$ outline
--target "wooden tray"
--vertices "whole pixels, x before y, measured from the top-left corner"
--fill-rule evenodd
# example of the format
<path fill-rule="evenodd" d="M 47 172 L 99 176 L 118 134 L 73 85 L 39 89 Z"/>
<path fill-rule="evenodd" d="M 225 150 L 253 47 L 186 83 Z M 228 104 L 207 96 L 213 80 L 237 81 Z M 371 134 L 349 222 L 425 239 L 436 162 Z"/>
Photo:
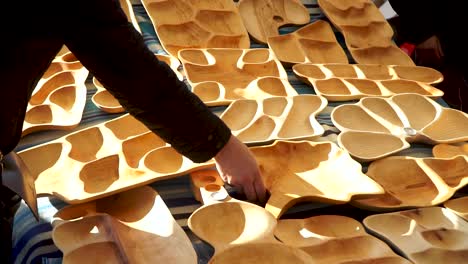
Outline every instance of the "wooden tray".
<path fill-rule="evenodd" d="M 214 255 L 209 263 L 251 263 L 255 260 L 260 260 L 264 263 L 290 263 L 285 260 L 292 261 L 295 263 L 312 263 L 309 257 L 302 251 L 282 244 L 274 238 L 273 232 L 277 222 L 273 215 L 260 206 L 250 203 L 231 198 L 222 185 L 215 181 L 220 178 L 217 170 L 205 170 L 191 173 L 191 179 L 195 186 L 200 186 L 199 192 L 202 201 L 204 205 L 192 213 L 188 220 L 188 226 L 196 235 L 214 247 L 215 251 Z"/>
<path fill-rule="evenodd" d="M 383 15 L 373 2 L 369 0 L 352 3 L 350 1 L 328 0 L 317 0 L 320 8 L 333 24 L 344 36 L 347 47 L 356 63 L 365 64 L 405 65 L 411 66 L 415 65 L 409 56 L 395 45 L 392 39 L 394 33 L 392 28 Z"/>
<path fill-rule="evenodd" d="M 250 41 L 248 33 L 243 24 L 242 19 L 234 2 L 229 0 L 215 0 L 211 1 L 195 0 L 143 0 L 141 1 L 149 16 L 152 22 L 159 39 L 164 49 L 172 56 L 177 57 L 178 51 L 184 48 L 250 48 Z"/>
<path fill-rule="evenodd" d="M 63 208 L 55 216 L 54 226 L 52 237 L 55 244 L 64 254 L 63 263 L 70 263 L 197 263 L 197 255 L 189 239 L 183 230 L 176 222 L 161 197 L 151 187 L 143 186 L 110 197 L 79 205 L 74 205 Z"/>
<path fill-rule="evenodd" d="M 440 204 L 450 199 L 455 192 L 468 184 L 468 159 L 461 156 L 450 159 L 424 158 L 402 157 L 389 157 L 372 162 L 366 174 L 384 188 L 386 193 L 380 196 L 367 199 L 357 200 L 351 201 L 354 205 L 365 208 L 369 210 L 377 210 L 379 211 L 406 208 L 431 206 Z"/>
<path fill-rule="evenodd" d="M 92 101 L 97 107 L 106 112 L 111 113 L 123 113 L 125 110 L 120 104 L 116 98 L 93 76 L 93 83 L 97 89 L 96 93 L 91 97 Z M 181 65 L 179 60 L 171 56 L 164 55 L 160 54 L 155 54 L 158 60 L 162 61 L 169 65 L 174 72 L 181 81 L 183 80 L 183 76 L 178 69 Z"/>
<path fill-rule="evenodd" d="M 287 74 L 283 67 L 273 54 L 269 49 L 261 48 L 257 49 L 185 49 L 180 51 L 179 54 L 188 82 L 192 86 L 192 90 L 203 102 L 209 106 L 226 105 L 238 99 L 257 99 L 268 98 L 274 96 L 286 96 L 297 95 L 295 89 L 289 84 Z"/>
<path fill-rule="evenodd" d="M 333 203 L 345 203 L 357 197 L 367 197 L 384 193 L 383 188 L 361 172 L 361 165 L 350 157 L 347 152 L 340 149 L 333 142 L 287 141 L 277 141 L 272 145 L 267 146 L 251 147 L 250 149 L 256 158 L 266 187 L 271 194 L 265 208 L 278 218 L 288 209 L 298 202 L 309 201 L 315 201 Z"/>
<path fill-rule="evenodd" d="M 452 109 L 443 107 L 427 97 L 415 94 L 401 94 L 386 98 L 362 98 L 358 103 L 338 106 L 331 112 L 331 118 L 336 127 L 341 131 L 337 138 L 339 145 L 345 149 L 355 158 L 361 161 L 370 161 L 385 157 L 410 147 L 410 143 L 415 142 L 431 144 L 464 142 L 468 140 L 468 114 Z"/>
<path fill-rule="evenodd" d="M 468 246 L 466 238 L 468 235 L 468 223 L 444 208 L 438 207 L 430 207 L 418 209 L 385 214 L 379 214 L 370 216 L 364 219 L 364 224 L 368 229 L 389 242 L 408 258 L 416 264 L 460 264 L 466 262 L 468 254 Z"/>
<path fill-rule="evenodd" d="M 268 38 L 268 44 L 282 64 L 289 65 L 300 63 L 348 63 L 348 59 L 343 49 L 338 42 L 332 29 L 328 22 L 322 20 L 318 20 L 301 28 L 294 32 Z"/>
<path fill-rule="evenodd" d="M 441 158 L 451 158 L 459 155 L 463 155 L 467 157 L 468 157 L 468 142 L 460 142 L 462 143 L 454 144 L 441 144 L 435 145 L 433 149 L 432 150 L 434 157 Z"/>
<path fill-rule="evenodd" d="M 310 20 L 309 10 L 298 0 L 240 0 L 238 3 L 239 12 L 243 20 L 243 23 L 252 38 L 257 42 L 266 44 L 268 37 L 279 35 L 278 29 L 282 26 L 287 25 L 302 25 L 307 24 Z"/>
<path fill-rule="evenodd" d="M 220 117 L 240 140 L 248 144 L 257 144 L 271 142 L 277 139 L 288 140 L 311 139 L 320 136 L 324 133 L 324 128 L 316 121 L 315 116 L 325 108 L 328 103 L 325 98 L 314 95 L 298 95 L 291 97 L 276 97 L 259 100 L 237 100 L 233 103 L 222 113 Z"/>
<path fill-rule="evenodd" d="M 90 127 L 83 129 L 50 142 L 27 149 L 19 153 L 20 157 L 25 161 L 35 179 L 36 190 L 38 195 L 54 195 L 71 204 L 81 203 L 147 184 L 154 181 L 183 175 L 193 170 L 211 166 L 215 164 L 213 160 L 202 163 L 195 163 L 180 154 L 149 130 L 143 124 L 127 114 L 115 119 Z"/>
<path fill-rule="evenodd" d="M 444 203 L 444 206 L 452 212 L 463 218 L 468 221 L 468 196 L 463 196 L 465 197 L 455 198 L 457 199 L 452 199 Z"/>
<path fill-rule="evenodd" d="M 311 256 L 316 264 L 343 263 L 409 264 L 411 262 L 395 254 L 389 246 L 382 241 L 366 233 L 364 228 L 361 223 L 351 218 L 337 215 L 321 215 L 303 219 L 291 219 L 279 220 L 274 233 L 276 238 L 288 245 L 302 249 Z"/>
<path fill-rule="evenodd" d="M 326 98 L 331 101 L 346 101 L 359 99 L 365 97 L 387 97 L 401 93 L 415 93 L 435 98 L 440 97 L 444 94 L 442 91 L 420 80 L 424 80 L 432 82 L 437 82 L 442 80 L 442 76 L 440 72 L 429 68 L 413 66 L 403 66 L 408 71 L 415 71 L 412 73 L 406 73 L 405 77 L 417 80 L 404 79 L 400 78 L 395 69 L 401 71 L 402 66 L 373 65 L 357 64 L 358 65 L 336 64 L 299 64 L 293 66 L 293 70 L 300 80 L 314 87 L 316 93 Z"/>
<path fill-rule="evenodd" d="M 86 89 L 85 82 L 88 75 L 88 71 L 71 53 L 67 53 L 61 56 L 57 56 L 39 81 L 33 92 L 27 107 L 25 119 L 23 125 L 22 136 L 38 131 L 44 130 L 55 129 L 67 130 L 75 127 L 80 123 L 85 105 L 86 99 Z"/>

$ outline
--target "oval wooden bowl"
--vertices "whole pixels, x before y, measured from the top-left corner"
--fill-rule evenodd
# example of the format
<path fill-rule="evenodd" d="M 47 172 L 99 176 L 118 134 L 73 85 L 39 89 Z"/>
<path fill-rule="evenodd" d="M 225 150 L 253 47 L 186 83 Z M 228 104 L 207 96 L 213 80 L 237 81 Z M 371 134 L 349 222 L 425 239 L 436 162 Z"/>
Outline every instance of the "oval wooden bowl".
<path fill-rule="evenodd" d="M 250 44 L 249 35 L 243 24 L 242 19 L 234 2 L 221 0 L 210 1 L 164 0 L 143 0 L 142 3 L 149 16 L 160 41 L 164 49 L 173 57 L 177 57 L 179 50 L 186 48 L 249 48 Z"/>
<path fill-rule="evenodd" d="M 310 20 L 309 12 L 302 2 L 297 0 L 268 0 L 264 1 L 258 0 L 240 0 L 238 3 L 239 12 L 243 20 L 243 23 L 252 38 L 257 42 L 266 44 L 268 37 L 276 36 L 280 35 L 278 31 L 281 26 L 288 25 L 300 25 L 307 24 Z"/>
<path fill-rule="evenodd" d="M 299 95 L 292 97 L 275 97 L 262 100 L 237 100 L 233 103 L 222 113 L 220 117 L 231 129 L 233 134 L 239 137 L 239 139 L 248 144 L 257 144 L 271 142 L 278 139 L 283 140 L 289 140 L 310 139 L 322 135 L 324 131 L 323 127 L 316 121 L 315 116 L 325 108 L 327 102 L 324 98 L 313 95 Z"/>
<path fill-rule="evenodd" d="M 457 198 L 449 200 L 443 204 L 445 207 L 454 213 L 468 221 L 468 196 L 464 196 L 464 197 Z"/>
<path fill-rule="evenodd" d="M 451 159 L 423 158 L 401 157 L 389 157 L 375 161 L 370 164 L 367 175 L 378 183 L 384 188 L 386 193 L 378 197 L 367 199 L 357 199 L 351 202 L 356 206 L 379 211 L 418 207 L 425 207 L 440 204 L 446 201 L 459 189 L 468 184 L 468 160 L 460 155 Z"/>
<path fill-rule="evenodd" d="M 197 263 L 197 257 L 190 241 L 183 230 L 176 222 L 161 198 L 152 188 L 144 186 L 106 198 L 83 204 L 66 207 L 57 212 L 55 216 L 54 227 L 52 235 L 55 244 L 64 254 L 64 263 L 77 263 L 103 261 L 107 263 L 118 263 L 122 262 L 135 263 L 152 263 L 156 262 L 179 263 Z"/>
<path fill-rule="evenodd" d="M 338 42 L 332 29 L 328 22 L 322 20 L 318 20 L 301 28 L 294 32 L 277 36 L 268 37 L 268 44 L 271 50 L 272 49 L 276 56 L 283 64 L 288 66 L 299 63 L 348 63 L 348 59 L 344 51 Z"/>
<path fill-rule="evenodd" d="M 355 263 L 353 262 L 388 264 L 392 263 L 397 264 L 410 263 L 409 261 L 395 254 L 390 247 L 380 240 L 372 236 L 367 234 L 363 226 L 354 219 L 347 217 L 335 215 L 321 215 L 303 219 L 291 219 L 279 220 L 275 230 L 275 236 L 281 241 L 287 245 L 299 248 L 307 253 L 318 263 Z"/>
<path fill-rule="evenodd" d="M 468 223 L 446 209 L 439 207 L 430 207 L 392 213 L 372 215 L 364 219 L 364 224 L 371 232 L 376 234 L 390 244 L 406 257 L 416 264 L 433 264 L 440 263 L 455 264 L 464 263 L 467 258 L 468 246 L 466 239 L 468 232 Z"/>
<path fill-rule="evenodd" d="M 209 106 L 227 105 L 232 102 L 239 99 L 261 99 L 276 96 L 290 96 L 297 95 L 296 90 L 289 84 L 286 72 L 281 64 L 269 49 L 260 48 L 258 49 L 184 49 L 179 52 L 179 58 L 180 58 L 189 83 L 192 87 L 194 93 L 201 98 L 203 102 Z"/>
<path fill-rule="evenodd" d="M 391 155 L 409 147 L 409 143 L 415 142 L 433 144 L 462 142 L 468 140 L 468 115 L 460 111 L 443 107 L 427 97 L 416 94 L 399 94 L 386 98 L 362 98 L 358 103 L 338 106 L 331 113 L 332 121 L 341 132 L 338 137 L 339 145 L 349 151 L 352 156 L 361 161 L 370 161 Z"/>

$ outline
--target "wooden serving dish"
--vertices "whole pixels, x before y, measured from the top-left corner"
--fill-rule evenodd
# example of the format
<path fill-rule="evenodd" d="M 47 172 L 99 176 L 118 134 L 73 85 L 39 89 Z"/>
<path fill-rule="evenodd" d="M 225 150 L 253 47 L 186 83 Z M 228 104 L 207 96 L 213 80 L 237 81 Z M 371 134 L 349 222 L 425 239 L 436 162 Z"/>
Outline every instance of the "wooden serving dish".
<path fill-rule="evenodd" d="M 444 206 L 452 212 L 463 218 L 468 221 L 468 196 L 458 198 L 449 200 L 448 201 L 444 203 Z"/>
<path fill-rule="evenodd" d="M 381 186 L 362 173 L 360 164 L 352 159 L 347 152 L 340 149 L 333 142 L 287 141 L 276 141 L 273 145 L 254 147 L 250 148 L 258 163 L 265 186 L 269 191 L 271 195 L 265 207 L 270 212 L 277 218 L 296 203 L 306 201 L 315 201 L 333 203 L 345 203 L 357 197 L 371 197 L 377 194 L 383 194 L 384 190 Z"/>
<path fill-rule="evenodd" d="M 174 150 L 139 121 L 127 114 L 117 118 L 73 133 L 41 145 L 21 151 L 19 155 L 24 160 L 35 179 L 35 183 L 37 194 L 48 195 L 54 195 L 71 204 L 81 203 L 147 184 L 156 180 L 179 176 L 187 173 L 192 170 L 208 167 L 214 164 L 213 160 L 202 163 L 194 163 Z"/>
<path fill-rule="evenodd" d="M 96 93 L 91 97 L 92 101 L 97 107 L 106 112 L 111 113 L 123 113 L 125 110 L 114 96 L 93 76 L 93 83 L 97 89 Z M 181 81 L 183 80 L 183 76 L 178 69 L 181 65 L 179 60 L 171 56 L 159 54 L 155 54 L 158 60 L 162 61 L 169 65 L 174 72 Z"/>
<path fill-rule="evenodd" d="M 238 3 L 239 12 L 242 18 L 244 24 L 251 37 L 257 42 L 266 44 L 268 37 L 279 35 L 278 29 L 282 26 L 287 25 L 302 25 L 307 24 L 310 20 L 309 10 L 298 0 L 240 0 Z"/>
<path fill-rule="evenodd" d="M 66 130 L 74 128 L 80 123 L 85 105 L 86 99 L 86 89 L 85 82 L 88 75 L 88 71 L 71 53 L 67 53 L 61 56 L 57 56 L 37 84 L 33 92 L 27 107 L 25 119 L 23 126 L 22 136 L 41 130 L 58 129 Z"/>
<path fill-rule="evenodd" d="M 172 56 L 177 57 L 178 51 L 184 48 L 249 48 L 250 44 L 249 35 L 243 24 L 242 19 L 236 6 L 233 1 L 225 0 L 204 1 L 200 0 L 143 0 L 141 1 L 149 16 L 152 22 L 159 39 L 164 49 Z"/>
<path fill-rule="evenodd" d="M 55 216 L 54 226 L 52 237 L 55 244 L 64 254 L 63 263 L 70 263 L 197 263 L 197 255 L 189 239 L 183 230 L 176 222 L 171 213 L 157 192 L 150 187 L 144 186 L 85 204 L 68 206 L 60 210 Z"/>
<path fill-rule="evenodd" d="M 268 44 L 271 50 L 272 49 L 276 56 L 283 64 L 290 65 L 300 63 L 348 63 L 348 59 L 343 49 L 338 42 L 332 29 L 328 22 L 322 20 L 318 20 L 301 28 L 294 32 L 268 38 Z"/>
<path fill-rule="evenodd" d="M 316 264 L 343 263 L 365 263 L 388 264 L 409 264 L 410 262 L 394 253 L 390 247 L 385 243 L 377 238 L 367 234 L 362 224 L 352 218 L 336 215 L 321 215 L 303 219 L 289 219 L 279 220 L 274 233 L 275 237 L 287 245 L 299 248 L 306 252 L 314 259 Z"/>
<path fill-rule="evenodd" d="M 238 99 L 259 99 L 268 98 L 274 96 L 288 96 L 297 95 L 295 89 L 289 84 L 287 74 L 283 67 L 273 54 L 269 49 L 260 48 L 258 49 L 184 49 L 179 52 L 179 57 L 182 63 L 188 81 L 192 87 L 192 90 L 207 106 L 226 105 Z"/>
<path fill-rule="evenodd" d="M 394 44 L 392 38 L 394 33 L 393 30 L 383 15 L 373 2 L 369 0 L 352 1 L 328 0 L 318 0 L 318 4 L 324 13 L 338 30 L 343 34 L 347 46 L 352 56 L 356 63 L 365 64 L 405 65 L 410 66 L 415 65 L 409 56 Z"/>
<path fill-rule="evenodd" d="M 214 247 L 215 251 L 214 255 L 209 263 L 252 263 L 253 260 L 261 260 L 261 263 L 289 263 L 284 260 L 300 260 L 300 263 L 311 263 L 309 257 L 302 251 L 280 244 L 274 237 L 273 232 L 276 225 L 276 220 L 273 215 L 260 206 L 232 198 L 226 191 L 221 184 L 217 184 L 214 179 L 219 179 L 219 173 L 215 170 L 205 170 L 191 173 L 191 179 L 195 186 L 200 186 L 200 192 L 202 201 L 204 205 L 192 213 L 188 220 L 188 226 L 196 235 Z"/>
<path fill-rule="evenodd" d="M 316 121 L 315 116 L 325 108 L 327 104 L 327 100 L 322 97 L 314 95 L 299 95 L 291 97 L 278 97 L 268 98 L 261 100 L 236 100 L 222 113 L 220 117 L 240 140 L 248 144 L 257 144 L 271 142 L 277 139 L 288 140 L 311 139 L 320 136 L 324 133 L 324 128 Z"/>
<path fill-rule="evenodd" d="M 329 101 L 346 101 L 359 99 L 365 97 L 387 97 L 401 93 L 415 93 L 431 97 L 441 97 L 444 93 L 440 90 L 422 81 L 437 82 L 442 80 L 442 75 L 437 71 L 429 68 L 413 66 L 403 66 L 408 71 L 413 70 L 413 73 L 408 73 L 404 76 L 413 80 L 400 78 L 396 71 L 401 71 L 402 67 L 389 66 L 385 65 L 373 65 L 359 64 L 355 65 L 339 64 L 299 64 L 293 66 L 293 70 L 300 80 L 314 87 L 316 93 L 327 98 Z"/>
<path fill-rule="evenodd" d="M 468 244 L 466 238 L 468 235 L 468 223 L 446 209 L 439 207 L 430 207 L 392 213 L 372 215 L 364 219 L 364 225 L 372 232 L 381 237 L 390 243 L 415 264 L 458 264 L 466 262 L 468 254 Z"/>
<path fill-rule="evenodd" d="M 463 143 L 453 144 L 441 144 L 435 145 L 433 149 L 432 150 L 434 157 L 441 158 L 451 158 L 460 155 L 464 155 L 468 157 L 468 143 L 466 142 L 461 142 Z"/>
<path fill-rule="evenodd" d="M 371 163 L 366 174 L 385 189 L 386 194 L 366 199 L 359 199 L 352 201 L 354 205 L 372 210 L 391 210 L 403 208 L 420 207 L 426 207 L 440 204 L 450 199 L 455 192 L 468 184 L 468 159 L 464 157 L 460 156 L 449 159 L 425 158 L 418 158 L 398 156 L 396 157 L 389 157 L 375 161 Z"/>
<path fill-rule="evenodd" d="M 345 149 L 355 158 L 361 161 L 370 161 L 385 157 L 410 147 L 410 143 L 415 142 L 431 144 L 463 142 L 468 140 L 468 114 L 452 109 L 443 107 L 429 98 L 416 94 L 400 94 L 385 98 L 362 98 L 358 103 L 337 106 L 331 113 L 331 118 L 336 127 L 341 131 L 337 138 L 339 145 Z"/>

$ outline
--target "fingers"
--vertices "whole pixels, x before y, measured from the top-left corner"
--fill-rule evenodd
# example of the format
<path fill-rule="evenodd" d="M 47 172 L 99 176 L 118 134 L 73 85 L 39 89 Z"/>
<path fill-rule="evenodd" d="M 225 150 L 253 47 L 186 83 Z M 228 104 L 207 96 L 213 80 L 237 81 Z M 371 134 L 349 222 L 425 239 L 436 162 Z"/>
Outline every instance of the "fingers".
<path fill-rule="evenodd" d="M 244 194 L 246 197 L 248 201 L 252 202 L 257 201 L 257 195 L 253 184 L 246 184 L 242 186 L 244 187 L 243 188 Z"/>
<path fill-rule="evenodd" d="M 253 184 L 256 194 L 257 198 L 258 202 L 262 204 L 266 203 L 266 189 L 264 185 L 262 180 L 258 177 L 254 180 Z"/>

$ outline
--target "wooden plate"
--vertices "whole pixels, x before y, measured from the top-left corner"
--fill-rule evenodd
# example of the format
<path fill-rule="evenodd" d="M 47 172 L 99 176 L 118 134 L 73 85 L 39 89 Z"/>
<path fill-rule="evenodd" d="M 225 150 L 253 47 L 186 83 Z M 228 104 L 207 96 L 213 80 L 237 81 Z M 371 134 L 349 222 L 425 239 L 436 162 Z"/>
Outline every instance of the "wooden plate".
<path fill-rule="evenodd" d="M 466 238 L 468 235 L 468 223 L 445 208 L 437 207 L 430 207 L 392 213 L 372 215 L 364 219 L 364 225 L 372 232 L 381 237 L 390 243 L 409 259 L 416 264 L 437 264 L 441 263 L 450 264 L 458 264 L 466 262 L 468 254 L 468 246 Z"/>
<path fill-rule="evenodd" d="M 254 147 L 250 148 L 259 165 L 263 180 L 271 195 L 265 207 L 270 212 L 277 218 L 296 203 L 306 201 L 316 201 L 334 203 L 345 203 L 357 197 L 367 197 L 384 193 L 383 188 L 361 172 L 361 165 L 350 157 L 347 152 L 340 149 L 333 142 L 287 141 L 276 141 L 273 145 Z"/>
<path fill-rule="evenodd" d="M 468 143 L 466 142 L 461 142 L 463 143 L 453 144 L 441 144 L 435 145 L 432 151 L 434 156 L 434 157 L 441 158 L 451 158 L 459 155 L 463 155 L 468 157 Z"/>
<path fill-rule="evenodd" d="M 370 166 L 366 174 L 378 183 L 384 188 L 386 193 L 378 197 L 367 199 L 358 199 L 351 202 L 357 206 L 372 210 L 391 210 L 403 208 L 422 207 L 437 205 L 449 200 L 455 192 L 468 184 L 468 159 L 461 156 L 448 159 L 426 158 L 398 157 L 389 157 L 375 161 Z"/>
<path fill-rule="evenodd" d="M 358 64 L 354 65 L 340 64 L 299 64 L 293 66 L 293 70 L 300 80 L 314 87 L 317 94 L 325 97 L 331 101 L 346 101 L 359 99 L 365 97 L 388 97 L 396 94 L 405 93 L 415 93 L 434 98 L 441 97 L 444 93 L 440 90 L 422 81 L 437 82 L 443 79 L 440 72 L 429 68 L 414 66 L 415 67 L 405 66 L 406 71 L 413 71 L 413 74 L 407 72 L 404 77 L 413 79 L 402 79 L 395 69 L 402 70 L 394 66 L 367 64 Z"/>
<path fill-rule="evenodd" d="M 286 72 L 281 64 L 269 49 L 260 48 L 258 49 L 184 49 L 179 52 L 179 58 L 180 58 L 189 83 L 192 87 L 192 91 L 208 106 L 227 105 L 232 102 L 239 99 L 261 99 L 276 96 L 288 96 L 297 95 L 295 89 L 289 84 Z"/>
<path fill-rule="evenodd" d="M 289 219 L 279 220 L 275 230 L 275 236 L 281 241 L 287 245 L 299 248 L 306 252 L 314 259 L 315 263 L 355 263 L 404 264 L 409 264 L 410 262 L 394 253 L 390 247 L 382 241 L 372 236 L 367 234 L 362 224 L 351 218 L 337 215 L 321 215 L 303 219 Z"/>
<path fill-rule="evenodd" d="M 54 227 L 52 235 L 54 243 L 64 254 L 63 263 L 97 263 L 98 261 L 106 263 L 197 263 L 197 256 L 188 237 L 172 216 L 169 210 L 159 195 L 152 188 L 145 186 L 102 199 L 83 204 L 69 206 L 62 209 L 55 215 Z"/>
<path fill-rule="evenodd" d="M 220 117 L 240 140 L 248 144 L 257 144 L 271 142 L 277 139 L 286 140 L 311 139 L 322 135 L 325 129 L 316 121 L 315 116 L 326 107 L 327 101 L 322 97 L 311 95 L 298 95 L 291 97 L 276 97 L 259 100 L 236 100 L 222 113 Z"/>
<path fill-rule="evenodd" d="M 341 132 L 338 137 L 338 144 L 345 149 L 355 158 L 361 161 L 370 161 L 385 157 L 410 147 L 409 143 L 415 142 L 431 144 L 464 142 L 468 140 L 468 114 L 449 108 L 445 108 L 428 98 L 417 94 L 399 94 L 386 98 L 362 98 L 358 103 L 338 106 L 331 113 L 332 121 Z"/>
<path fill-rule="evenodd" d="M 464 197 L 457 198 L 449 200 L 443 204 L 445 207 L 454 213 L 468 221 L 468 196 L 464 196 Z"/>
<path fill-rule="evenodd" d="M 125 110 L 114 96 L 93 76 L 93 83 L 97 89 L 96 93 L 92 96 L 91 100 L 97 107 L 106 112 L 111 113 L 121 113 L 125 112 Z M 155 54 L 158 60 L 162 61 L 169 65 L 174 72 L 181 81 L 183 80 L 183 76 L 178 69 L 181 64 L 179 60 L 171 56 L 164 55 L 160 54 Z"/>
<path fill-rule="evenodd" d="M 257 42 L 266 44 L 268 37 L 279 35 L 278 29 L 282 26 L 287 25 L 302 25 L 307 24 L 310 20 L 309 12 L 300 0 L 240 0 L 238 3 L 239 12 L 243 20 L 243 23 L 252 38 Z"/>
<path fill-rule="evenodd" d="M 164 49 L 172 56 L 177 57 L 178 51 L 184 48 L 250 48 L 250 43 L 249 36 L 243 24 L 241 17 L 234 1 L 224 0 L 205 1 L 199 0 L 142 0 L 142 3 L 152 22 L 159 39 Z"/>
<path fill-rule="evenodd" d="M 81 130 L 41 145 L 21 151 L 19 155 L 26 163 L 35 179 L 35 184 L 38 195 L 54 195 L 71 204 L 81 203 L 147 184 L 156 180 L 179 176 L 196 169 L 212 166 L 215 161 L 211 160 L 204 163 L 194 163 L 174 150 L 139 121 L 127 114 L 112 120 L 90 127 Z"/>
<path fill-rule="evenodd" d="M 294 32 L 268 38 L 268 44 L 280 61 L 286 65 L 290 65 L 300 63 L 348 63 L 348 59 L 343 49 L 338 42 L 332 29 L 328 22 L 322 20 L 318 20 L 301 28 Z"/>
<path fill-rule="evenodd" d="M 61 56 L 57 56 L 37 84 L 33 92 L 27 107 L 25 119 L 23 125 L 22 136 L 38 131 L 54 129 L 68 130 L 74 128 L 80 123 L 85 105 L 86 99 L 86 89 L 85 82 L 88 75 L 88 71 L 71 53 L 67 53 Z"/>

